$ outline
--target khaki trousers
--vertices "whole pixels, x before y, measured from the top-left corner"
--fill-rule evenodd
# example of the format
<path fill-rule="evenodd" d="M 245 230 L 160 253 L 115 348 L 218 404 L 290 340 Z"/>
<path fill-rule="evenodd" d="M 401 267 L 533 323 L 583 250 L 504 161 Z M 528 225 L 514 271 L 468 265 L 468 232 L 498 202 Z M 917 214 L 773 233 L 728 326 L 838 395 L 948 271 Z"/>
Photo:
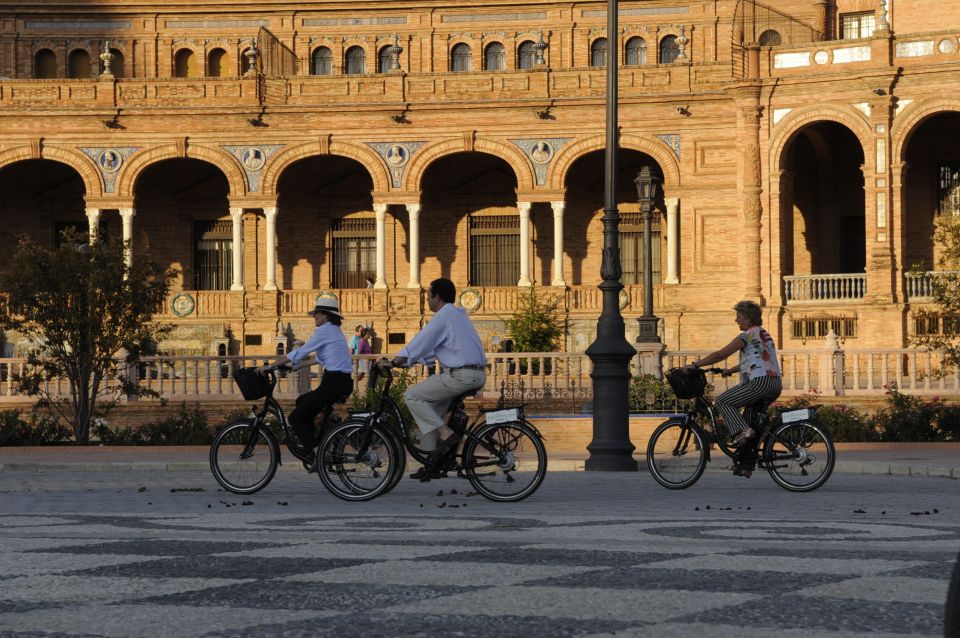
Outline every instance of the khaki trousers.
<path fill-rule="evenodd" d="M 445 370 L 441 373 L 432 375 L 420 383 L 408 389 L 404 394 L 404 399 L 422 434 L 430 433 L 444 425 L 443 416 L 448 410 L 453 399 L 469 391 L 481 388 L 485 384 L 486 374 L 483 370 L 459 369 L 454 371 Z"/>

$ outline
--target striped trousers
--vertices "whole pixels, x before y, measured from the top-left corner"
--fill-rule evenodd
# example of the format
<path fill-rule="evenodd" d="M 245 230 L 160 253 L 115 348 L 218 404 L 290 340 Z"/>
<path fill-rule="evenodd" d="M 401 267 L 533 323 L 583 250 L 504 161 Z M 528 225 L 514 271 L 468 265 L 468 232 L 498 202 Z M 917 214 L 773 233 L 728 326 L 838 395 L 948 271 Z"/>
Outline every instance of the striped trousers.
<path fill-rule="evenodd" d="M 782 392 L 782 381 L 780 377 L 764 376 L 740 384 L 719 395 L 715 401 L 715 406 L 723 417 L 727 428 L 733 436 L 748 426 L 740 412 L 740 408 L 754 403 L 762 399 L 775 400 Z"/>

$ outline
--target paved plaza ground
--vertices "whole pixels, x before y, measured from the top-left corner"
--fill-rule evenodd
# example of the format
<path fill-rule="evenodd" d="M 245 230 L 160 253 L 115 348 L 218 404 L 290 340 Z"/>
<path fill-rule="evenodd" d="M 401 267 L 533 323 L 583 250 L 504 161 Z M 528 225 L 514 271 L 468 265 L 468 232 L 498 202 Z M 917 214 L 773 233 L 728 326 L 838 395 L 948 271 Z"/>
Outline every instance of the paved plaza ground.
<path fill-rule="evenodd" d="M 2 471 L 0 480 L 0 636 L 305 636 L 322 635 L 527 637 L 532 636 L 734 636 L 771 634 L 786 638 L 818 636 L 942 636 L 947 582 L 960 545 L 960 484 L 947 478 L 835 474 L 824 488 L 811 494 L 790 494 L 760 472 L 749 480 L 709 471 L 694 488 L 676 493 L 660 488 L 647 473 L 551 472 L 537 494 L 520 504 L 494 504 L 470 493 L 466 481 L 402 482 L 395 491 L 371 503 L 345 504 L 326 493 L 315 476 L 285 470 L 263 492 L 244 498 L 220 491 L 208 471 L 77 471 L 60 467 L 37 471 Z"/>

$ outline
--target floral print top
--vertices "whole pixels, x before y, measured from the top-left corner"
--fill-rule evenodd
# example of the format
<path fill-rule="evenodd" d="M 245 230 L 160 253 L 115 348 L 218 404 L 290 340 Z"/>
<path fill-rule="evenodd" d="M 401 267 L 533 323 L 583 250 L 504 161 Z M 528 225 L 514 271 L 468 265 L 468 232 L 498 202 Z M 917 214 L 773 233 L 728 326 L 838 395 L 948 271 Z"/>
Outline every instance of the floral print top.
<path fill-rule="evenodd" d="M 744 343 L 739 355 L 739 364 L 742 382 L 748 381 L 765 376 L 781 377 L 781 372 L 774 343 L 769 333 L 760 326 L 753 326 L 738 336 Z"/>

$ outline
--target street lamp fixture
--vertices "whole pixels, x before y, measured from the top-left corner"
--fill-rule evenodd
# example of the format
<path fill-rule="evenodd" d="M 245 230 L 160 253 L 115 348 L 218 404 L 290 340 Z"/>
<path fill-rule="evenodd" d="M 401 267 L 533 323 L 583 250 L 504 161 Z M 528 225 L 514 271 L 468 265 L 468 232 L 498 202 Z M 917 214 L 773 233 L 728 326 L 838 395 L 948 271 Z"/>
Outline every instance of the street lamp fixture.
<path fill-rule="evenodd" d="M 643 298 L 644 302 L 643 315 L 638 319 L 639 329 L 636 341 L 640 343 L 660 343 L 657 329 L 659 320 L 653 313 L 653 290 L 652 237 L 653 206 L 661 179 L 651 171 L 649 166 L 644 166 L 634 180 L 637 190 L 638 198 L 643 219 L 644 262 L 643 277 Z"/>

